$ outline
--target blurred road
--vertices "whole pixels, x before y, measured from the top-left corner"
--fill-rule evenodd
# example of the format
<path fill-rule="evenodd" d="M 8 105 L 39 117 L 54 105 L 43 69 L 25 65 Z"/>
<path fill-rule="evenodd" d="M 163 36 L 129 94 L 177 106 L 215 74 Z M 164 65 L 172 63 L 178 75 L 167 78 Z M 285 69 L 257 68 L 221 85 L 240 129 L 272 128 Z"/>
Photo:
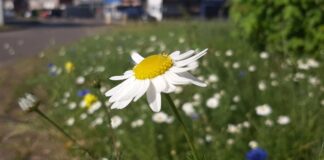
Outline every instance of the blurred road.
<path fill-rule="evenodd" d="M 38 54 L 45 49 L 55 46 L 65 45 L 75 41 L 83 37 L 88 36 L 94 34 L 104 26 L 97 21 L 89 20 L 48 20 L 37 23 L 33 23 L 21 26 L 20 29 L 0 32 L 0 66 L 1 66 L 18 58 L 20 58 Z"/>

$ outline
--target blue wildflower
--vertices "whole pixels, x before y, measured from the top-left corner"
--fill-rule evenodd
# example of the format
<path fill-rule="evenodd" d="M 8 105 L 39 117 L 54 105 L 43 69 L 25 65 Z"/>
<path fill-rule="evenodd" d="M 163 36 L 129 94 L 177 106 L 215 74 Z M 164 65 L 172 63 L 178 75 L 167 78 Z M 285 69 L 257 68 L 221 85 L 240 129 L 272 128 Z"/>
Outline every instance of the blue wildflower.
<path fill-rule="evenodd" d="M 260 148 L 255 148 L 253 149 L 248 152 L 247 152 L 246 156 L 247 160 L 266 160 L 268 155 L 266 151 Z"/>
<path fill-rule="evenodd" d="M 88 89 L 81 89 L 83 90 L 79 90 L 77 93 L 78 96 L 81 97 L 85 96 L 86 94 L 90 93 L 90 90 Z"/>
<path fill-rule="evenodd" d="M 53 63 L 49 63 L 47 66 L 49 67 L 47 68 L 51 68 L 55 66 Z"/>
<path fill-rule="evenodd" d="M 244 78 L 246 76 L 246 72 L 242 70 L 239 72 L 239 77 L 242 78 Z"/>
<path fill-rule="evenodd" d="M 193 114 L 190 114 L 191 119 L 194 120 L 198 120 L 199 118 L 199 114 L 195 113 L 191 113 Z"/>
<path fill-rule="evenodd" d="M 49 63 L 47 66 L 49 71 L 49 75 L 52 76 L 57 76 L 57 68 L 53 63 Z"/>

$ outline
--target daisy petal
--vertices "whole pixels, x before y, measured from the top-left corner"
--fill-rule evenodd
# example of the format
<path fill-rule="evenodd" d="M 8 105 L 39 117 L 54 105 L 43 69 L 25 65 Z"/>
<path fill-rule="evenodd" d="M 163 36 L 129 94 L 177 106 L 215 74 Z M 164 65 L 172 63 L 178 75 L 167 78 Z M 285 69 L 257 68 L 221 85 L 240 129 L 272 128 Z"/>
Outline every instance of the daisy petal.
<path fill-rule="evenodd" d="M 165 73 L 166 80 L 171 84 L 178 85 L 182 85 L 189 84 L 190 82 L 188 79 L 181 77 L 176 74 L 172 72 L 169 72 L 169 71 Z"/>
<path fill-rule="evenodd" d="M 153 80 L 152 78 L 152 82 L 154 86 L 158 92 L 162 92 L 162 91 L 166 90 L 167 86 L 167 83 L 165 79 L 161 76 L 159 76 L 155 77 Z"/>
<path fill-rule="evenodd" d="M 189 58 L 179 61 L 175 62 L 175 66 L 180 67 L 185 66 L 195 61 L 200 58 L 206 54 L 208 49 L 206 49 L 197 54 Z"/>
<path fill-rule="evenodd" d="M 167 84 L 167 87 L 165 91 L 163 92 L 166 93 L 171 93 L 175 91 L 176 90 L 176 86 L 172 85 L 174 84 L 168 83 L 168 82 L 165 76 L 162 77 L 166 80 Z"/>
<path fill-rule="evenodd" d="M 119 91 L 123 90 L 125 88 L 125 84 L 126 85 L 132 81 L 136 79 L 134 77 L 130 77 L 130 78 L 124 81 L 118 85 L 106 92 L 105 95 L 107 97 L 111 96 Z"/>
<path fill-rule="evenodd" d="M 125 85 L 124 89 L 119 91 L 119 93 L 118 94 L 114 94 L 114 95 L 110 97 L 109 102 L 124 101 L 122 100 L 131 99 L 135 96 L 135 94 L 138 89 L 139 84 L 140 86 L 141 81 L 137 80 L 135 80 L 130 82 L 129 81 L 128 85 Z"/>
<path fill-rule="evenodd" d="M 190 80 L 190 82 L 198 86 L 202 87 L 206 87 L 207 85 L 202 81 L 195 77 L 191 74 L 188 72 L 185 72 L 177 74 L 182 77 L 184 77 L 189 80 Z"/>
<path fill-rule="evenodd" d="M 180 55 L 180 51 L 175 51 L 171 53 L 170 56 L 173 60 L 174 57 L 176 57 Z"/>
<path fill-rule="evenodd" d="M 144 58 L 145 57 L 142 57 L 139 53 L 135 52 L 132 52 L 131 57 L 133 61 L 137 64 L 141 62 Z"/>
<path fill-rule="evenodd" d="M 194 50 L 190 50 L 182 54 L 174 56 L 175 57 L 171 57 L 175 60 L 181 60 L 189 57 L 195 53 L 195 51 Z"/>
<path fill-rule="evenodd" d="M 122 109 L 126 107 L 131 101 L 133 99 L 127 99 L 129 100 L 115 102 L 111 107 L 111 109 Z"/>
<path fill-rule="evenodd" d="M 192 70 L 198 67 L 198 65 L 189 65 L 191 66 L 183 67 L 178 67 L 174 66 L 171 68 L 169 69 L 172 71 L 176 73 L 184 72 Z"/>
<path fill-rule="evenodd" d="M 147 96 L 147 100 L 151 109 L 155 112 L 159 112 L 161 108 L 161 96 L 160 92 L 156 91 L 156 89 L 155 89 L 153 84 L 151 83 L 146 94 Z"/>
<path fill-rule="evenodd" d="M 127 90 L 122 96 L 116 98 L 119 98 L 117 99 L 113 99 L 116 101 L 123 101 L 128 99 L 132 99 L 138 95 L 141 94 L 142 90 L 144 89 L 145 93 L 146 91 L 149 83 L 144 82 L 147 80 L 135 80 L 134 84 L 129 88 Z"/>
<path fill-rule="evenodd" d="M 135 97 L 134 100 L 134 102 L 138 100 L 139 98 L 143 96 L 148 89 L 150 85 L 150 81 L 148 80 L 144 80 L 144 82 L 142 86 L 141 84 L 141 88 L 138 89 L 139 91 Z"/>
<path fill-rule="evenodd" d="M 130 78 L 133 74 L 132 70 L 131 72 L 125 72 L 124 75 L 118 76 L 113 76 L 108 79 L 112 80 L 116 80 L 114 81 L 118 80 L 122 80 Z"/>

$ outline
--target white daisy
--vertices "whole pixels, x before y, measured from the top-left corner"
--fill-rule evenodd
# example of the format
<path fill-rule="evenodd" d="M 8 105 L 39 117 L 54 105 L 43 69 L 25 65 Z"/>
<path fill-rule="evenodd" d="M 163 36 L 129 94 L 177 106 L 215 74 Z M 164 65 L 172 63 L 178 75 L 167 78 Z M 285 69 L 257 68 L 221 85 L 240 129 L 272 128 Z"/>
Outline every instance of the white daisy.
<path fill-rule="evenodd" d="M 270 127 L 273 126 L 273 121 L 269 119 L 268 118 L 265 122 L 265 125 Z"/>
<path fill-rule="evenodd" d="M 80 76 L 78 78 L 77 76 L 75 83 L 77 84 L 81 84 L 79 85 L 84 84 L 85 80 L 85 77 L 81 76 Z"/>
<path fill-rule="evenodd" d="M 227 127 L 227 132 L 230 133 L 234 134 L 242 132 L 241 131 L 240 127 L 237 126 L 232 124 L 231 124 L 230 123 Z"/>
<path fill-rule="evenodd" d="M 257 115 L 262 116 L 267 116 L 271 114 L 272 112 L 272 111 L 271 107 L 267 104 L 262 104 L 264 105 L 260 105 L 255 108 Z"/>
<path fill-rule="evenodd" d="M 113 129 L 117 128 L 122 124 L 123 120 L 121 117 L 116 115 L 117 116 L 113 116 L 111 119 L 111 126 Z"/>
<path fill-rule="evenodd" d="M 213 98 L 209 98 L 206 102 L 206 106 L 209 108 L 214 109 L 218 107 L 219 105 L 219 98 L 215 97 L 211 97 Z"/>
<path fill-rule="evenodd" d="M 152 116 L 152 120 L 157 123 L 162 123 L 167 122 L 168 118 L 168 115 L 167 114 L 163 112 L 158 112 L 160 113 L 156 113 Z"/>
<path fill-rule="evenodd" d="M 66 121 L 66 123 L 68 126 L 72 126 L 75 122 L 75 119 L 72 117 L 70 118 Z"/>
<path fill-rule="evenodd" d="M 196 112 L 192 103 L 188 102 L 186 104 L 185 102 L 182 106 L 182 109 L 185 113 L 186 115 L 190 116 L 196 113 Z"/>
<path fill-rule="evenodd" d="M 258 143 L 255 141 L 253 140 L 249 142 L 248 145 L 253 149 L 258 147 Z"/>
<path fill-rule="evenodd" d="M 281 125 L 286 125 L 290 123 L 290 118 L 287 116 L 286 116 L 282 115 L 284 116 L 279 116 L 277 120 L 277 123 Z"/>
<path fill-rule="evenodd" d="M 175 51 L 169 55 L 165 54 L 161 54 L 153 55 L 144 58 L 137 53 L 133 53 L 131 56 L 136 64 L 132 70 L 126 71 L 123 75 L 119 76 L 114 76 L 109 79 L 114 80 L 125 80 L 125 81 L 113 88 L 106 92 L 105 95 L 110 98 L 109 101 L 113 103 L 111 107 L 113 109 L 120 109 L 124 108 L 132 101 L 136 101 L 146 93 L 147 98 L 150 108 L 155 112 L 159 112 L 161 108 L 161 93 L 168 93 L 175 92 L 176 88 L 176 85 L 194 84 L 205 88 L 206 84 L 198 79 L 188 72 L 189 71 L 197 67 L 197 65 L 189 65 L 195 62 L 207 53 L 207 49 L 206 49 L 198 53 L 193 50 L 191 50 L 181 54 L 180 51 Z"/>
<path fill-rule="evenodd" d="M 233 140 L 235 139 L 230 139 L 232 138 L 229 139 L 225 142 L 229 145 L 233 145 L 235 141 Z"/>
<path fill-rule="evenodd" d="M 23 111 L 29 111 L 33 109 L 33 108 L 37 106 L 38 101 L 37 97 L 36 97 L 33 95 L 29 93 L 27 93 L 26 92 L 25 97 L 19 98 L 18 103 L 20 107 Z"/>
<path fill-rule="evenodd" d="M 140 119 L 138 119 L 136 120 L 132 122 L 131 121 L 131 126 L 132 128 L 136 128 L 142 126 L 144 124 L 144 120 Z"/>
<path fill-rule="evenodd" d="M 269 58 L 269 54 L 266 52 L 261 52 L 260 54 L 260 58 L 263 59 L 268 59 Z"/>

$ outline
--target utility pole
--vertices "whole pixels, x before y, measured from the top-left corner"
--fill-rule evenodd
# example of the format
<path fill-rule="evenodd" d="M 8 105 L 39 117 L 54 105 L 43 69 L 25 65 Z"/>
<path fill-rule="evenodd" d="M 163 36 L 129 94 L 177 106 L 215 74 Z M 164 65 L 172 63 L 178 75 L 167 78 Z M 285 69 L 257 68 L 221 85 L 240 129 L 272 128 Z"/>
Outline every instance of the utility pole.
<path fill-rule="evenodd" d="M 3 9 L 4 11 L 3 7 L 4 9 L 3 4 L 3 0 L 0 0 L 0 26 L 3 26 L 4 24 L 4 12 Z"/>

